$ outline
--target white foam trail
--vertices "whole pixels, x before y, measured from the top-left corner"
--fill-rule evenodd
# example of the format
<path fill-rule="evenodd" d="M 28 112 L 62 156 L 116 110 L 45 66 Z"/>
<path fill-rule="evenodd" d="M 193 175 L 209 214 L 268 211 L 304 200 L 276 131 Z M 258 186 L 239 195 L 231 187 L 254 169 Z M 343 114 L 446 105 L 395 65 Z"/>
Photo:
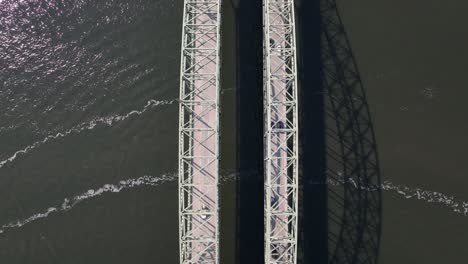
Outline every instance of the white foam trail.
<path fill-rule="evenodd" d="M 20 156 L 25 154 L 48 142 L 49 141 L 64 137 L 71 134 L 76 134 L 86 130 L 90 130 L 94 129 L 98 125 L 110 126 L 115 123 L 123 121 L 135 116 L 141 115 L 150 109 L 157 106 L 168 105 L 172 104 L 177 100 L 172 100 L 160 101 L 152 99 L 148 101 L 144 107 L 140 110 L 134 110 L 127 113 L 123 115 L 114 115 L 106 117 L 99 117 L 87 122 L 82 123 L 63 132 L 59 132 L 55 134 L 46 136 L 43 140 L 37 141 L 30 145 L 20 150 L 16 151 L 13 155 L 8 158 L 4 160 L 0 161 L 0 169 L 6 164 L 15 160 Z"/>
<path fill-rule="evenodd" d="M 16 129 L 20 126 L 14 125 L 9 125 L 11 126 L 4 127 L 0 127 L 0 133 L 6 132 L 7 131 L 11 131 Z"/>
<path fill-rule="evenodd" d="M 343 177 L 339 179 L 329 179 L 328 184 L 335 186 L 342 185 L 346 182 L 357 188 L 370 192 L 380 190 L 393 192 L 407 199 L 414 199 L 424 201 L 430 203 L 435 203 L 443 205 L 449 207 L 454 212 L 460 214 L 464 216 L 468 216 L 468 201 L 465 201 L 458 199 L 452 195 L 447 195 L 439 192 L 427 190 L 422 189 L 417 187 L 413 188 L 407 186 L 394 184 L 390 181 L 385 181 L 379 186 L 366 186 L 366 184 L 359 184 L 355 179 L 349 178 L 345 180 Z"/>
<path fill-rule="evenodd" d="M 141 186 L 157 186 L 163 183 L 177 180 L 177 173 L 171 173 L 169 174 L 164 174 L 158 177 L 150 176 L 144 176 L 137 178 L 120 181 L 118 184 L 106 184 L 97 189 L 91 189 L 87 191 L 70 198 L 65 198 L 60 206 L 50 207 L 42 212 L 34 214 L 29 217 L 11 222 L 7 224 L 2 225 L 0 229 L 0 234 L 4 233 L 8 229 L 20 228 L 29 223 L 48 217 L 52 214 L 58 212 L 62 212 L 70 210 L 79 203 L 85 200 L 99 196 L 105 193 L 118 193 L 123 190 Z M 229 173 L 221 175 L 220 180 L 220 184 L 227 183 L 235 180 L 239 173 Z"/>
<path fill-rule="evenodd" d="M 128 189 L 140 186 L 157 186 L 165 182 L 177 180 L 177 176 L 174 174 L 165 174 L 159 177 L 149 176 L 143 176 L 138 178 L 123 180 L 116 184 L 106 184 L 97 189 L 91 189 L 87 191 L 70 198 L 65 198 L 60 206 L 50 207 L 46 210 L 42 212 L 34 214 L 29 217 L 2 225 L 0 230 L 0 234 L 5 232 L 7 229 L 18 228 L 40 219 L 46 218 L 53 213 L 67 211 L 71 209 L 79 203 L 85 200 L 100 196 L 105 193 L 118 193 L 125 189 Z"/>

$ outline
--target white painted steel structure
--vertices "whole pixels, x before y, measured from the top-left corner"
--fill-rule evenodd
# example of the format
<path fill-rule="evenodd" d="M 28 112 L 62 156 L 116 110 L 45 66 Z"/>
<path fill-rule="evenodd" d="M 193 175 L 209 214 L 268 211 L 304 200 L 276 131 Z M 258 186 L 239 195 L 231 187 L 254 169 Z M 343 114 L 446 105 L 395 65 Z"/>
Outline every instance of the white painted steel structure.
<path fill-rule="evenodd" d="M 265 202 L 264 206 L 265 214 L 265 263 L 295 264 L 297 260 L 298 197 L 298 125 L 297 102 L 297 76 L 294 0 L 264 0 L 263 5 L 264 35 L 264 130 L 265 160 Z"/>
<path fill-rule="evenodd" d="M 219 259 L 219 203 L 218 199 L 219 167 L 219 94 L 220 72 L 220 16 L 221 0 L 185 0 L 184 4 L 181 61 L 179 117 L 179 222 L 180 264 L 200 263 L 207 264 L 219 264 Z"/>

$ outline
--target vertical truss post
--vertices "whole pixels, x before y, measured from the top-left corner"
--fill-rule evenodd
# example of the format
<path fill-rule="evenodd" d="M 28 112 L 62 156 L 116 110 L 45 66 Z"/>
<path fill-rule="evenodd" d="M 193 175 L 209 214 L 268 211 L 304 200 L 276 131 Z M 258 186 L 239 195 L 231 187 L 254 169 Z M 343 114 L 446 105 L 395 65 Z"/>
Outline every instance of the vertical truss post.
<path fill-rule="evenodd" d="M 220 16 L 221 0 L 184 0 L 181 58 L 179 117 L 179 161 L 178 165 L 179 181 L 179 236 L 180 264 L 200 263 L 207 264 L 219 264 L 219 258 L 219 200 L 218 188 L 219 180 L 219 94 L 220 72 Z"/>
<path fill-rule="evenodd" d="M 265 199 L 264 203 L 265 217 L 265 263 L 295 264 L 297 260 L 298 190 L 298 125 L 297 102 L 297 74 L 295 29 L 294 0 L 264 0 L 263 5 L 264 35 L 264 120 L 265 172 Z"/>

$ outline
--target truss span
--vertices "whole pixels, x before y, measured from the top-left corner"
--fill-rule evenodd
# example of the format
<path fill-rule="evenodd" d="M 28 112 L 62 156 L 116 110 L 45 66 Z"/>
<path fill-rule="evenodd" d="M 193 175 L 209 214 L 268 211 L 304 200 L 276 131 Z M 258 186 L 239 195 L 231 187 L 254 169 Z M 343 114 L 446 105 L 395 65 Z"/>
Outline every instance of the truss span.
<path fill-rule="evenodd" d="M 180 264 L 219 264 L 219 230 L 218 226 L 219 218 L 218 186 L 219 140 L 219 129 L 220 37 L 220 16 L 221 0 L 185 0 L 184 5 L 181 56 L 179 116 L 179 221 Z"/>
<path fill-rule="evenodd" d="M 295 264 L 297 260 L 298 188 L 298 131 L 296 53 L 294 0 L 264 0 L 263 5 L 264 33 L 264 125 L 265 167 L 264 199 L 265 221 L 265 263 Z"/>

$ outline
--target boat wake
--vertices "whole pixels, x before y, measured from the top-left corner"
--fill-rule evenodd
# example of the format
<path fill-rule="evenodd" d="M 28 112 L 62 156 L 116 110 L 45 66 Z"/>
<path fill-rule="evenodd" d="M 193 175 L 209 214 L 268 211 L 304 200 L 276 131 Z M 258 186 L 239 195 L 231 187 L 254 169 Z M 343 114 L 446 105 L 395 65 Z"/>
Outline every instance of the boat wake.
<path fill-rule="evenodd" d="M 15 221 L 5 224 L 0 227 L 0 234 L 4 233 L 9 229 L 13 229 L 20 228 L 25 225 L 38 220 L 46 218 L 55 213 L 68 211 L 82 201 L 100 196 L 106 193 L 118 193 L 125 189 L 129 189 L 141 186 L 158 186 L 164 183 L 177 180 L 177 173 L 169 173 L 158 177 L 150 176 L 144 176 L 137 178 L 120 181 L 118 184 L 106 184 L 97 189 L 91 189 L 87 191 L 70 198 L 65 198 L 60 206 L 50 207 L 42 212 L 30 216 L 26 218 Z M 232 172 L 221 175 L 220 180 L 220 184 L 228 183 L 235 180 L 238 174 Z"/>
<path fill-rule="evenodd" d="M 114 115 L 106 117 L 99 117 L 87 122 L 82 123 L 67 130 L 46 136 L 43 140 L 37 141 L 30 145 L 22 149 L 17 151 L 12 155 L 8 158 L 0 161 L 0 168 L 4 167 L 8 163 L 12 162 L 20 156 L 28 153 L 42 145 L 48 142 L 56 139 L 65 137 L 71 134 L 77 134 L 87 130 L 91 130 L 100 125 L 103 126 L 111 126 L 116 123 L 124 121 L 134 116 L 138 116 L 157 106 L 170 105 L 178 100 L 170 100 L 160 101 L 152 99 L 148 101 L 144 107 L 140 110 L 134 110 L 127 113 L 123 115 Z"/>
<path fill-rule="evenodd" d="M 81 202 L 85 200 L 97 197 L 107 193 L 118 193 L 124 190 L 142 186 L 158 186 L 164 183 L 177 180 L 177 173 L 172 173 L 168 174 L 164 174 L 158 177 L 152 176 L 144 176 L 137 178 L 123 180 L 116 184 L 106 184 L 97 189 L 91 189 L 75 196 L 71 198 L 65 198 L 60 206 L 50 207 L 42 212 L 30 216 L 26 218 L 4 224 L 0 228 L 0 234 L 4 233 L 9 229 L 13 229 L 20 228 L 25 225 L 38 220 L 49 217 L 51 214 L 68 211 Z M 327 184 L 333 186 L 340 186 L 346 184 L 351 184 L 354 188 L 358 188 L 369 192 L 378 191 L 390 191 L 402 196 L 406 199 L 416 199 L 431 203 L 438 203 L 451 208 L 453 212 L 466 216 L 468 215 L 468 202 L 460 200 L 448 195 L 433 191 L 429 191 L 418 188 L 412 188 L 401 185 L 397 185 L 389 181 L 385 181 L 379 186 L 366 186 L 358 184 L 356 180 L 352 179 L 336 178 L 328 180 Z M 220 184 L 222 184 L 234 181 L 238 178 L 239 173 L 231 172 L 221 174 L 220 180 Z M 256 174 L 254 171 L 249 174 Z"/>
<path fill-rule="evenodd" d="M 141 186 L 157 186 L 165 182 L 173 181 L 177 179 L 176 174 L 165 174 L 159 177 L 149 176 L 143 176 L 138 178 L 123 180 L 116 184 L 106 184 L 97 189 L 91 189 L 87 191 L 70 198 L 65 198 L 60 206 L 50 207 L 46 210 L 42 212 L 34 214 L 29 217 L 8 223 L 1 226 L 0 230 L 0 234 L 4 233 L 8 229 L 20 228 L 29 223 L 45 218 L 54 213 L 68 211 L 81 202 L 93 198 L 100 196 L 105 193 L 118 193 L 123 190 Z"/>
<path fill-rule="evenodd" d="M 413 188 L 407 186 L 395 184 L 390 181 L 385 181 L 379 186 L 371 186 L 364 184 L 359 184 L 355 179 L 349 178 L 346 179 L 342 177 L 338 178 L 329 179 L 328 182 L 329 185 L 336 186 L 347 184 L 351 184 L 354 188 L 358 188 L 368 192 L 379 191 L 385 191 L 392 192 L 406 199 L 414 199 L 424 201 L 430 203 L 440 204 L 450 208 L 454 213 L 460 214 L 464 216 L 468 216 L 468 201 L 464 201 L 459 199 L 453 196 L 434 191 L 426 190 L 417 187 Z"/>

